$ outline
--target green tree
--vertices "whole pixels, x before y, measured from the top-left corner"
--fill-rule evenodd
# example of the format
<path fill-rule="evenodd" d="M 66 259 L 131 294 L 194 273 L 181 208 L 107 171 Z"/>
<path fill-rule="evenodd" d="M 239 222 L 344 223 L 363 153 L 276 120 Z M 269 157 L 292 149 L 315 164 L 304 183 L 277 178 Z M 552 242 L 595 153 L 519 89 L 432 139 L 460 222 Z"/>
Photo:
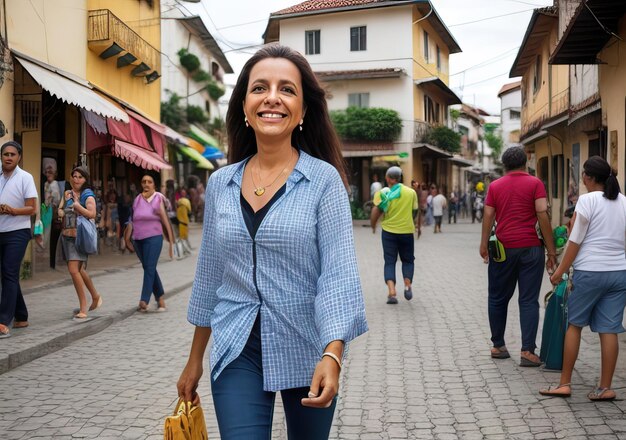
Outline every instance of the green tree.
<path fill-rule="evenodd" d="M 393 110 L 382 108 L 371 108 L 349 107 L 347 110 L 331 111 L 331 119 L 340 137 L 347 140 L 370 141 L 394 141 L 400 134 L 402 127 L 402 122 L 397 112 Z"/>
<path fill-rule="evenodd" d="M 503 141 L 501 137 L 492 132 L 488 132 L 484 135 L 488 145 L 492 152 L 492 158 L 497 162 L 499 161 L 502 151 L 503 145 Z"/>
<path fill-rule="evenodd" d="M 199 124 L 203 125 L 208 122 L 208 118 L 206 114 L 202 108 L 198 106 L 193 105 L 189 105 L 186 110 L 186 114 L 187 120 L 190 124 Z"/>
<path fill-rule="evenodd" d="M 461 134 L 456 132 L 445 126 L 436 126 L 425 136 L 425 142 L 432 144 L 446 151 L 453 153 L 458 153 L 461 149 L 460 140 L 461 142 Z"/>
<path fill-rule="evenodd" d="M 161 102 L 161 121 L 165 124 L 177 131 L 182 131 L 186 128 L 187 122 L 187 118 L 185 110 L 181 104 L 181 97 L 174 93 L 172 93 L 167 101 Z"/>

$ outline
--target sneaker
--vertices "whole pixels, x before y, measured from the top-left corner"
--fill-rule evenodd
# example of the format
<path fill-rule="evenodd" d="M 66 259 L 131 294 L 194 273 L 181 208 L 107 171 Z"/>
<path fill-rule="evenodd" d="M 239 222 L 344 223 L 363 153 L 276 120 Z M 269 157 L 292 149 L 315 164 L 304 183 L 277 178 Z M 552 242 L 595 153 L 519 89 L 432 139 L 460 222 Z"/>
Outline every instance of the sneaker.
<path fill-rule="evenodd" d="M 387 304 L 398 304 L 398 300 L 397 300 L 396 296 L 388 296 L 387 300 Z"/>
<path fill-rule="evenodd" d="M 405 288 L 404 292 L 404 296 L 406 300 L 411 300 L 413 296 L 412 289 L 411 287 L 407 287 L 409 288 Z"/>

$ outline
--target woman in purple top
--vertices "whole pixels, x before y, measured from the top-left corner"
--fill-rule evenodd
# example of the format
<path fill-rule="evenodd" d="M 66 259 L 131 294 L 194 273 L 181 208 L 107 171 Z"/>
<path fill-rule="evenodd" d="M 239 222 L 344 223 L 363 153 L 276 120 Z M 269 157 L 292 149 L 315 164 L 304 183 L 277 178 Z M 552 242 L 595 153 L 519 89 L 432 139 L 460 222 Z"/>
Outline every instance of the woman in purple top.
<path fill-rule="evenodd" d="M 132 236 L 136 253 L 141 261 L 144 272 L 142 291 L 138 308 L 139 312 L 147 312 L 151 294 L 154 294 L 157 304 L 157 311 L 165 311 L 164 289 L 156 268 L 163 244 L 163 226 L 168 234 L 169 246 L 169 257 L 173 258 L 173 232 L 166 214 L 164 202 L 164 196 L 155 190 L 155 181 L 152 175 L 144 174 L 141 181 L 142 193 L 137 196 L 133 204 L 133 212 L 132 216 L 133 230 Z"/>

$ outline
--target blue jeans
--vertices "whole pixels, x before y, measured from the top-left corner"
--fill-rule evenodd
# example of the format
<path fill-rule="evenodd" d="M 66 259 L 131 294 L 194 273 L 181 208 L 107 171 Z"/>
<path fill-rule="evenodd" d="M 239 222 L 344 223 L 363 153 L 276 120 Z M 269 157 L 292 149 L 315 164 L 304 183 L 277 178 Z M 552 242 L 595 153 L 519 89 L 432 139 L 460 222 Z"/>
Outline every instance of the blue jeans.
<path fill-rule="evenodd" d="M 222 371 L 216 380 L 211 379 L 212 394 L 220 433 L 222 440 L 267 440 L 271 438 L 273 414 L 276 393 L 263 391 L 262 352 L 260 330 L 260 321 L 258 316 L 242 353 Z M 309 387 L 281 390 L 281 395 L 287 424 L 288 438 L 292 440 L 327 440 L 329 435 L 336 404 L 336 398 L 329 408 L 314 408 L 302 406 L 300 400 L 308 395 Z"/>
<path fill-rule="evenodd" d="M 30 228 L 13 231 L 0 233 L 0 271 L 2 290 L 0 304 L 0 324 L 9 325 L 14 318 L 18 321 L 28 321 L 28 311 L 21 290 L 19 283 L 19 275 L 21 263 L 28 243 L 32 237 Z"/>
<path fill-rule="evenodd" d="M 399 254 L 402 264 L 402 270 L 403 278 L 408 279 L 412 282 L 414 271 L 414 238 L 413 234 L 396 234 L 382 230 L 382 242 L 384 257 L 384 274 L 385 282 L 390 281 L 396 282 L 395 269 L 397 259 Z"/>
<path fill-rule="evenodd" d="M 141 296 L 140 300 L 148 304 L 152 293 L 157 301 L 164 293 L 163 286 L 156 268 L 161 253 L 163 241 L 163 236 L 159 235 L 140 240 L 134 240 L 135 249 L 144 271 L 143 282 Z"/>
<path fill-rule="evenodd" d="M 522 351 L 534 352 L 539 320 L 539 305 L 538 301 L 544 269 L 544 250 L 542 246 L 520 248 L 505 248 L 506 260 L 500 263 L 490 260 L 488 270 L 488 313 L 492 336 L 493 347 L 500 347 L 505 345 L 504 336 L 507 320 L 508 304 L 514 293 L 516 286 L 519 286 L 519 298 L 520 322 L 522 337 Z"/>

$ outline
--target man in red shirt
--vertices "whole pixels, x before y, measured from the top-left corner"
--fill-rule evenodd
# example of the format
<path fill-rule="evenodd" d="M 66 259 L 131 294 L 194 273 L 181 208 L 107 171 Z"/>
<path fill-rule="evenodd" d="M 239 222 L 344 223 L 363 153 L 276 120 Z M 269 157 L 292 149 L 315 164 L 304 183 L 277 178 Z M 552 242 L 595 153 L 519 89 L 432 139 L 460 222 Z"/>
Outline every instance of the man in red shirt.
<path fill-rule="evenodd" d="M 522 341 L 520 366 L 533 367 L 542 365 L 540 359 L 534 352 L 539 319 L 539 305 L 538 300 L 543 276 L 544 258 L 544 244 L 537 235 L 535 226 L 538 221 L 543 237 L 553 237 L 547 210 L 547 196 L 543 183 L 537 178 L 525 172 L 527 157 L 522 147 L 512 147 L 503 152 L 502 161 L 506 172 L 505 176 L 495 181 L 489 186 L 484 208 L 480 254 L 488 265 L 488 310 L 493 346 L 491 353 L 491 358 L 502 359 L 510 357 L 504 341 L 508 304 L 514 293 L 516 286 L 519 286 L 519 304 Z M 505 257 L 496 260 L 488 253 L 488 242 L 495 219 L 496 223 L 496 236 L 504 248 Z M 556 266 L 556 252 L 554 242 L 550 239 L 545 242 L 548 252 L 547 269 L 551 272 Z"/>

